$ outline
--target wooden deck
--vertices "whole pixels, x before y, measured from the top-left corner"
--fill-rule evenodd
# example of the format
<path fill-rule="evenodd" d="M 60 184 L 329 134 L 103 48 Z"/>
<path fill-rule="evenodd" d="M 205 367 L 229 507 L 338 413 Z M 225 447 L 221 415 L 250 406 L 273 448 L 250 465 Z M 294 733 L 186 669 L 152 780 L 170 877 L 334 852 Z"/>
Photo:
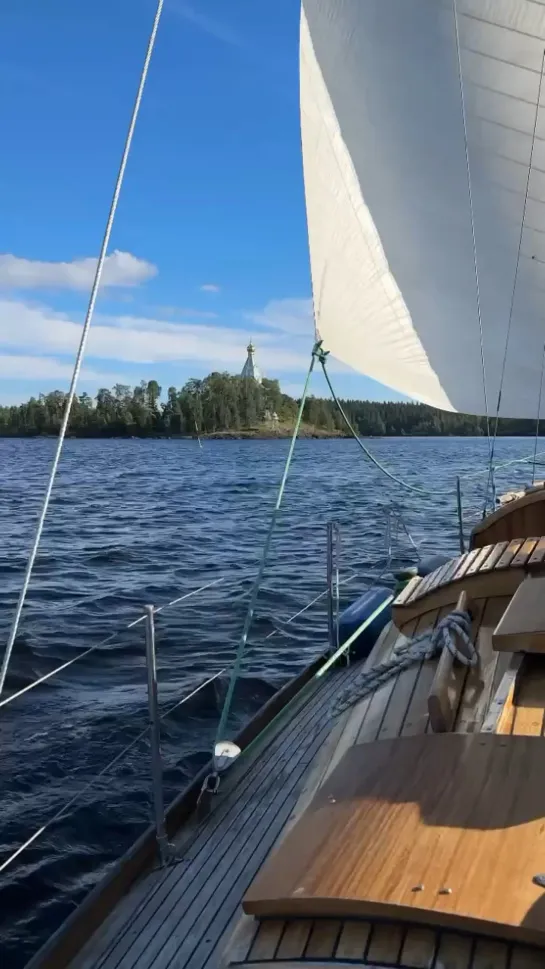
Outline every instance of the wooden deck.
<path fill-rule="evenodd" d="M 230 964 L 278 963 L 278 952 L 286 967 L 293 958 L 317 965 L 359 945 L 366 931 L 364 966 L 385 965 L 381 952 L 390 952 L 389 966 L 431 966 L 431 961 L 416 961 L 424 945 L 429 955 L 431 942 L 423 942 L 422 929 L 379 925 L 359 923 L 358 927 L 338 922 L 333 946 L 331 925 L 307 922 L 303 956 L 294 954 L 306 926 L 281 924 L 282 944 L 262 941 L 264 949 L 249 950 L 256 935 L 256 920 L 242 913 L 241 902 L 254 878 L 280 837 L 289 831 L 351 746 L 381 739 L 421 735 L 430 731 L 427 700 L 437 665 L 435 661 L 415 665 L 336 719 L 330 715 L 336 699 L 349 687 L 361 664 L 340 668 L 311 683 L 252 745 L 228 775 L 208 817 L 182 829 L 176 844 L 176 860 L 165 870 L 151 872 L 137 883 L 69 965 L 73 969 L 211 969 Z M 514 698 L 509 685 L 511 654 L 492 650 L 492 633 L 509 600 L 504 597 L 474 602 L 473 635 L 477 637 L 482 660 L 480 671 L 455 666 L 455 731 L 473 734 L 495 717 L 491 696 L 502 690 L 512 699 L 513 711 L 505 721 L 499 715 L 490 730 L 540 735 L 544 720 L 541 694 L 524 693 L 526 706 L 518 710 L 522 695 Z M 409 620 L 402 629 L 409 637 L 434 624 L 451 608 L 446 605 Z M 388 657 L 401 634 L 391 625 L 381 637 L 366 665 L 371 665 Z M 534 969 L 533 954 L 517 948 L 510 969 Z M 443 961 L 442 969 L 467 969 L 469 962 Z M 245 937 L 245 952 L 236 957 L 240 936 Z M 504 962 L 482 962 L 482 967 L 500 969 Z M 32 969 L 42 966 L 39 955 L 32 963 Z M 226 949 L 235 932 L 235 943 Z"/>
<path fill-rule="evenodd" d="M 165 870 L 152 873 L 136 886 L 72 964 L 75 969 L 163 969 L 198 969 L 215 965 L 232 929 L 243 896 L 255 874 L 289 819 L 303 788 L 304 777 L 332 727 L 326 715 L 336 694 L 351 676 L 352 670 L 344 668 L 321 681 L 295 704 L 295 712 L 290 722 L 277 723 L 255 746 L 225 784 L 214 802 L 214 809 L 207 819 L 185 832 L 177 851 L 177 860 Z"/>
<path fill-rule="evenodd" d="M 535 882 L 537 859 L 545 858 L 545 746 L 539 736 L 513 736 L 508 742 L 502 734 L 441 733 L 352 746 L 305 813 L 265 865 L 244 898 L 244 911 L 261 917 L 372 918 L 453 929 L 545 946 L 545 925 L 543 921 L 543 888 Z"/>

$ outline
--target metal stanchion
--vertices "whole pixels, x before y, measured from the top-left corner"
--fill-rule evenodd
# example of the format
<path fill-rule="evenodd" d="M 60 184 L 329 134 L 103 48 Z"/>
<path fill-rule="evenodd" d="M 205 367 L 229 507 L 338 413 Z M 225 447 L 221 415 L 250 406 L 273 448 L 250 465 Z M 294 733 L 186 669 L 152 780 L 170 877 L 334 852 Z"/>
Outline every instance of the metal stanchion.
<path fill-rule="evenodd" d="M 465 551 L 463 517 L 461 487 L 460 477 L 457 475 L 456 482 L 457 508 L 460 552 L 463 554 Z"/>
<path fill-rule="evenodd" d="M 162 867 L 168 862 L 169 848 L 166 829 L 163 793 L 162 760 L 160 746 L 160 724 L 158 708 L 155 642 L 154 607 L 148 604 L 145 608 L 145 631 L 148 704 L 150 731 L 151 766 L 152 780 L 152 794 L 157 843 Z"/>
<path fill-rule="evenodd" d="M 327 585 L 327 611 L 328 633 L 328 640 L 330 652 L 333 653 L 336 648 L 336 641 L 334 611 L 334 564 L 333 560 L 334 554 L 334 527 L 333 522 L 327 522 L 327 529 L 326 569 Z"/>

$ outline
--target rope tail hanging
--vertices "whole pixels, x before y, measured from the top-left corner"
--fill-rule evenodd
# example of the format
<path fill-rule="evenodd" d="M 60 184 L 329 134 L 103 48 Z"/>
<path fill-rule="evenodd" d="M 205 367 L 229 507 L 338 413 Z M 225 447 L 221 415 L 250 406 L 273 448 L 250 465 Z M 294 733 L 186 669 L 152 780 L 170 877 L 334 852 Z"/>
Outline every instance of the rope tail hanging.
<path fill-rule="evenodd" d="M 327 352 L 320 350 L 319 358 L 326 381 L 332 397 L 348 429 L 360 448 L 369 460 L 385 475 L 405 490 L 411 491 L 417 494 L 435 497 L 439 494 L 452 494 L 451 489 L 446 489 L 442 491 L 439 489 L 430 490 L 417 486 L 411 484 L 399 478 L 391 472 L 382 464 L 377 459 L 365 445 L 354 428 L 333 388 L 326 366 Z"/>

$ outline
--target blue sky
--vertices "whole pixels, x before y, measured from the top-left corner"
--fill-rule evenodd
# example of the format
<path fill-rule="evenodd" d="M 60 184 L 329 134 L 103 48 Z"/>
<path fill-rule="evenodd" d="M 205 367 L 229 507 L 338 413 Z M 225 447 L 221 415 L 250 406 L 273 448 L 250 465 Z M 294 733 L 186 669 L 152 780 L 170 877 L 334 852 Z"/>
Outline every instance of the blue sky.
<path fill-rule="evenodd" d="M 295 395 L 301 388 L 312 345 L 312 309 L 300 150 L 298 103 L 298 50 L 299 4 L 294 0 L 167 0 L 111 240 L 110 252 L 79 388 L 93 393 L 101 386 L 156 377 L 165 389 L 215 369 L 240 371 L 248 338 L 253 337 L 261 370 Z M 0 8 L 0 129 L 3 133 L 0 174 L 0 402 L 17 402 L 41 391 L 67 388 L 119 159 L 155 7 L 155 0 L 96 0 L 92 3 L 46 0 L 8 0 Z M 335 386 L 345 396 L 393 399 L 398 395 L 332 361 Z M 314 394 L 325 392 L 319 375 L 313 385 Z"/>

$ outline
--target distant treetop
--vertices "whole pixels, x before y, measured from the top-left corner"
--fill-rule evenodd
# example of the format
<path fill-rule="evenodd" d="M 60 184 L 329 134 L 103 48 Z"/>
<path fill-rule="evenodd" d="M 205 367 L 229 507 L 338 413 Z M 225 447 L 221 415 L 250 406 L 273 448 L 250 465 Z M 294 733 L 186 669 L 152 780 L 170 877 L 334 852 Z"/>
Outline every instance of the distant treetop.
<path fill-rule="evenodd" d="M 112 389 L 101 388 L 94 399 L 84 392 L 74 401 L 69 430 L 73 436 L 94 437 L 172 436 L 253 431 L 257 433 L 276 415 L 275 422 L 284 427 L 292 427 L 298 408 L 298 401 L 283 393 L 277 380 L 263 378 L 259 383 L 254 377 L 214 372 L 204 379 L 191 379 L 180 389 L 169 387 L 165 401 L 161 400 L 162 390 L 156 380 L 143 381 L 135 387 L 117 383 Z M 341 402 L 351 421 L 362 436 L 442 435 L 465 436 L 482 436 L 486 431 L 484 418 L 439 411 L 422 404 L 347 400 Z M 58 434 L 66 398 L 65 392 L 57 390 L 16 406 L 0 406 L 0 436 L 31 436 Z M 307 426 L 331 433 L 346 434 L 343 422 L 332 400 L 310 396 L 305 403 L 304 421 Z M 501 419 L 498 432 L 503 435 L 535 435 L 535 422 L 529 420 Z"/>

